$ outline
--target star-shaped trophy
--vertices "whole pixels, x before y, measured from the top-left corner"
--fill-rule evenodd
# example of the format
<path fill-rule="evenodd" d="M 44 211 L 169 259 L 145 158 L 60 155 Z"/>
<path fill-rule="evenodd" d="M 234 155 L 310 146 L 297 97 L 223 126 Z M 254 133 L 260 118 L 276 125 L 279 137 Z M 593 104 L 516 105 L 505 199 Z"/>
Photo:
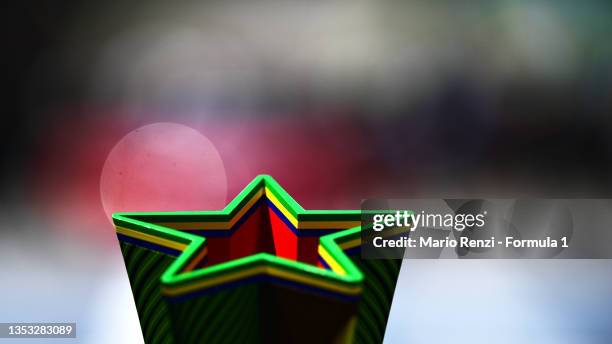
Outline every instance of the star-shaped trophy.
<path fill-rule="evenodd" d="M 305 210 L 268 175 L 259 175 L 222 210 L 208 211 L 115 213 L 113 219 L 134 297 L 144 338 L 147 343 L 377 343 L 382 341 L 401 260 L 363 260 L 360 255 L 361 241 L 361 212 L 357 210 Z"/>

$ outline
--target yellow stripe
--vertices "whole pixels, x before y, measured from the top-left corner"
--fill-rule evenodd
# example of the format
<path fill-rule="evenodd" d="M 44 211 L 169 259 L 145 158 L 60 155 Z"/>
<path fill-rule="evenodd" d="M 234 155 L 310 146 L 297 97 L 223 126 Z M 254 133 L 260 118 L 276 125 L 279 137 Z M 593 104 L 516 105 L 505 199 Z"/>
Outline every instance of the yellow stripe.
<path fill-rule="evenodd" d="M 232 228 L 242 217 L 264 194 L 264 189 L 260 188 L 252 197 L 229 221 L 217 222 L 171 222 L 155 223 L 155 224 L 176 229 L 189 230 L 200 230 L 204 229 L 211 230 L 226 230 Z"/>
<path fill-rule="evenodd" d="M 276 197 L 271 190 L 266 187 L 266 189 L 265 187 L 266 196 L 281 212 L 294 226 L 296 228 L 298 228 L 298 224 L 299 224 L 296 218 L 290 213 L 288 211 L 280 202 Z"/>
<path fill-rule="evenodd" d="M 360 225 L 360 221 L 303 221 L 299 222 L 283 205 L 273 193 L 270 189 L 266 188 L 266 196 L 296 228 L 301 229 L 343 229 L 355 227 Z"/>
<path fill-rule="evenodd" d="M 347 242 L 340 244 L 340 247 L 344 250 L 348 249 L 361 245 L 361 238 L 357 238 Z"/>
<path fill-rule="evenodd" d="M 136 231 L 123 227 L 117 226 L 116 231 L 121 234 L 149 242 L 162 246 L 170 248 L 181 251 L 183 251 L 188 245 L 167 239 L 158 237 L 148 234 Z"/>
<path fill-rule="evenodd" d="M 236 222 L 240 220 L 245 213 L 252 208 L 255 203 L 264 195 L 264 189 L 262 188 L 255 193 L 252 197 L 237 213 L 229 222 L 229 224 L 228 228 L 234 227 L 232 226 L 236 224 Z"/>
<path fill-rule="evenodd" d="M 361 225 L 360 221 L 303 221 L 299 223 L 298 228 L 306 230 L 311 229 L 346 229 L 355 227 Z"/>
<path fill-rule="evenodd" d="M 332 270 L 333 271 L 341 275 L 346 275 L 346 271 L 337 263 L 325 249 L 322 245 L 318 247 L 318 252 L 321 257 L 328 264 Z"/>
<path fill-rule="evenodd" d="M 218 230 L 222 231 L 223 230 L 227 230 L 231 228 L 230 222 L 165 222 L 159 223 L 155 222 L 156 225 L 167 227 L 174 229 L 183 230 Z"/>
<path fill-rule="evenodd" d="M 198 256 L 191 260 L 191 262 L 182 270 L 185 272 L 193 270 L 202 259 L 207 255 L 208 251 L 208 247 L 204 247 L 204 248 L 198 255 Z"/>
<path fill-rule="evenodd" d="M 187 293 L 192 291 L 204 289 L 212 286 L 237 280 L 259 274 L 265 274 L 306 284 L 346 294 L 356 295 L 361 292 L 361 286 L 356 286 L 344 287 L 323 281 L 308 278 L 298 274 L 288 272 L 274 267 L 266 266 L 259 266 L 248 270 L 242 271 L 232 274 L 225 275 L 212 279 L 206 279 L 198 283 L 177 287 L 162 287 L 162 291 L 165 295 L 174 296 Z"/>

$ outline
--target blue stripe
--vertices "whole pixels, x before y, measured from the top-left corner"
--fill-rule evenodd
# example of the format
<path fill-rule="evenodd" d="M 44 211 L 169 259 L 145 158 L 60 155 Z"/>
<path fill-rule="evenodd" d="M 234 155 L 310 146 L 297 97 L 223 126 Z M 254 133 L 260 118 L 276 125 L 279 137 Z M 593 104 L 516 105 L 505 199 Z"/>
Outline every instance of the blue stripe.
<path fill-rule="evenodd" d="M 327 270 L 331 270 L 331 268 L 321 256 L 318 256 L 318 262 L 321 263 L 323 267 Z"/>
<path fill-rule="evenodd" d="M 277 207 L 274 203 L 273 203 L 268 199 L 266 199 L 268 205 L 272 210 L 287 226 L 295 235 L 303 237 L 318 237 L 327 234 L 333 233 L 341 229 L 332 229 L 310 230 L 312 229 L 306 230 L 300 230 L 295 227 Z"/>

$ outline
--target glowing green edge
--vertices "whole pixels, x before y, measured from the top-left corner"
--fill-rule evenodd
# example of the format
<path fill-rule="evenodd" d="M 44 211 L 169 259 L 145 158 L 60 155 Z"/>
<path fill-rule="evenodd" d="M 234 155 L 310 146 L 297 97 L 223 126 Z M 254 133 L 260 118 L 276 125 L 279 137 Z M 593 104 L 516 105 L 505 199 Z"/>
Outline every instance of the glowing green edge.
<path fill-rule="evenodd" d="M 233 270 L 238 270 L 256 265 L 271 265 L 300 274 L 307 274 L 311 277 L 316 276 L 335 284 L 348 285 L 357 285 L 363 282 L 363 274 L 337 244 L 347 241 L 355 235 L 360 233 L 360 227 L 355 227 L 320 237 L 320 244 L 347 274 L 343 275 L 312 265 L 279 257 L 268 253 L 261 253 L 214 265 L 206 268 L 179 273 L 206 243 L 206 238 L 148 222 L 135 219 L 133 217 L 148 217 L 176 215 L 181 216 L 213 216 L 227 220 L 231 219 L 238 210 L 240 205 L 253 189 L 265 186 L 270 189 L 291 214 L 302 221 L 307 220 L 309 213 L 318 217 L 322 215 L 331 221 L 338 216 L 345 218 L 350 218 L 355 221 L 360 220 L 360 210 L 306 211 L 271 177 L 267 175 L 259 175 L 235 198 L 222 211 L 145 212 L 117 213 L 113 214 L 113 220 L 115 224 L 186 244 L 187 246 L 161 277 L 161 284 L 171 287 L 193 283 L 209 277 L 214 277 Z"/>

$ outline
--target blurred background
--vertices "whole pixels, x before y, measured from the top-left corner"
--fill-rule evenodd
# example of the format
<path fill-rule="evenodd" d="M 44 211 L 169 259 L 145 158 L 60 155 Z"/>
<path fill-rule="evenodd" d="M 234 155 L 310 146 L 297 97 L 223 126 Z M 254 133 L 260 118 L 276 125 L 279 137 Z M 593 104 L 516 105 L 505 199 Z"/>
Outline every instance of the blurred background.
<path fill-rule="evenodd" d="M 358 208 L 363 198 L 508 197 L 532 196 L 596 198 L 611 195 L 612 133 L 612 6 L 609 2 L 493 1 L 454 2 L 323 1 L 136 1 L 128 3 L 67 0 L 4 3 L 2 13 L 2 141 L 0 253 L 1 293 L 0 321 L 77 321 L 78 338 L 85 342 L 132 342 L 142 340 L 127 278 L 109 216 L 113 211 L 219 209 L 259 173 L 271 174 L 306 208 Z M 604 342 L 610 335 L 612 284 L 608 261 L 540 262 L 535 266 L 526 261 L 514 263 L 503 303 L 497 288 L 490 289 L 490 313 L 500 316 L 483 327 L 502 330 L 508 319 L 507 305 L 537 306 L 548 322 L 535 337 L 539 322 L 534 318 L 514 327 L 507 340 L 549 342 Z M 461 276 L 470 281 L 493 281 L 507 275 L 507 262 L 421 262 L 404 268 L 401 278 L 444 285 Z M 472 314 L 460 298 L 452 297 L 442 302 L 430 294 L 403 314 L 394 307 L 392 320 L 426 311 L 443 315 L 454 304 L 466 318 Z M 414 343 L 431 342 L 431 329 L 406 320 L 390 328 Z M 456 342 L 485 342 L 473 328 L 456 327 Z M 554 307 L 542 302 L 537 293 L 560 292 Z M 571 284 L 578 271 L 587 283 Z"/>

